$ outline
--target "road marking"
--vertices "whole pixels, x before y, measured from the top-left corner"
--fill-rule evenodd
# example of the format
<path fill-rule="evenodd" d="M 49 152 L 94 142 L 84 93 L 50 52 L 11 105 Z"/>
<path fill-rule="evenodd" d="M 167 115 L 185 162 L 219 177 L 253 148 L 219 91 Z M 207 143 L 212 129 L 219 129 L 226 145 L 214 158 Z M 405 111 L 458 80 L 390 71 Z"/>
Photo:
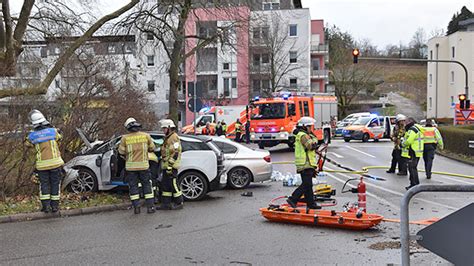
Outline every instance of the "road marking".
<path fill-rule="evenodd" d="M 462 184 L 467 184 L 471 185 L 474 184 L 473 182 L 470 182 L 466 181 L 453 178 L 441 175 L 437 175 L 436 178 L 442 178 L 457 182 L 464 183 Z"/>
<path fill-rule="evenodd" d="M 370 182 L 368 182 L 368 179 L 364 179 L 367 181 L 365 183 L 368 185 L 387 192 L 403 197 L 404 194 L 399 192 L 382 187 L 374 184 Z M 452 206 L 448 205 L 447 205 L 432 201 L 420 198 L 415 199 L 423 202 L 439 206 L 449 209 L 458 209 Z M 340 173 L 338 173 L 338 174 L 347 178 L 351 178 L 350 176 Z"/>
<path fill-rule="evenodd" d="M 399 206 L 396 205 L 392 203 L 387 200 L 380 197 L 372 193 L 368 192 L 366 192 L 367 195 L 376 199 L 392 207 L 392 208 L 399 209 Z M 343 184 L 348 180 L 345 180 L 341 179 L 330 173 L 328 173 L 326 174 L 335 180 L 340 182 Z M 356 186 L 349 183 L 346 185 L 349 186 L 353 188 L 356 188 Z M 331 170 L 333 170 L 332 168 Z"/>
<path fill-rule="evenodd" d="M 338 154 L 334 152 L 329 152 L 338 158 L 345 158 L 343 156 Z"/>
<path fill-rule="evenodd" d="M 372 155 L 359 150 L 349 146 L 346 146 L 346 148 L 351 149 L 360 153 L 368 156 L 373 158 L 377 158 L 376 157 Z"/>

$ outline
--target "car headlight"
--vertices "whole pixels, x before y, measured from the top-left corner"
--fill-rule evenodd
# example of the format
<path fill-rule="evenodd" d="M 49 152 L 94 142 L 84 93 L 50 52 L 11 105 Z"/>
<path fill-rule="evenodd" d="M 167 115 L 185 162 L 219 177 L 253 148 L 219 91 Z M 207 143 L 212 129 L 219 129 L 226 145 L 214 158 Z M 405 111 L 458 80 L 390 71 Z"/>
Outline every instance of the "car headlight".
<path fill-rule="evenodd" d="M 282 133 L 280 134 L 280 138 L 286 138 L 286 134 Z"/>
<path fill-rule="evenodd" d="M 343 129 L 342 132 L 343 133 L 345 134 L 348 133 L 348 130 Z"/>

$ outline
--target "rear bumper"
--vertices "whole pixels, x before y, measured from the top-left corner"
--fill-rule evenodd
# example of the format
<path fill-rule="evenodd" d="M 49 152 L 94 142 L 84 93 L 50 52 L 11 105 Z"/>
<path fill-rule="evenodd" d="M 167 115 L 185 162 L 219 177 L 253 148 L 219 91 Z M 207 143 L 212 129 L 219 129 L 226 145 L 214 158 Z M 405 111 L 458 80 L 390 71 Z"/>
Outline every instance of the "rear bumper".
<path fill-rule="evenodd" d="M 269 162 L 266 166 L 259 169 L 253 174 L 253 182 L 263 182 L 271 179 L 272 171 L 272 164 L 270 163 Z"/>

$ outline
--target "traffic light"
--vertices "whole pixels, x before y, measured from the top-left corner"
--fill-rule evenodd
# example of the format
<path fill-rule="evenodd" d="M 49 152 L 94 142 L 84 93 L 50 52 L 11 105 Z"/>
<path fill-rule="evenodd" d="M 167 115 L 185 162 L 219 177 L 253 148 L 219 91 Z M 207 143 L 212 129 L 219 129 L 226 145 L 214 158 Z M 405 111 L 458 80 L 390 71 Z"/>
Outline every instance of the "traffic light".
<path fill-rule="evenodd" d="M 352 52 L 353 58 L 353 63 L 356 64 L 358 63 L 358 57 L 360 54 L 360 52 L 358 48 L 354 48 Z"/>
<path fill-rule="evenodd" d="M 470 100 L 467 100 L 466 94 L 459 94 L 458 99 L 459 99 L 460 109 L 470 109 Z"/>

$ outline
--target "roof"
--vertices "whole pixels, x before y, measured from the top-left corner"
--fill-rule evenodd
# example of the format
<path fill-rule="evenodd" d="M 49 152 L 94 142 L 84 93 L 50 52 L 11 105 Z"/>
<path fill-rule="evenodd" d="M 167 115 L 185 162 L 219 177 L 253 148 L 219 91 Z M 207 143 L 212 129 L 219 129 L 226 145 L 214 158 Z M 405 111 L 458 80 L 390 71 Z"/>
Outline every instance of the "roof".
<path fill-rule="evenodd" d="M 135 35 L 105 35 L 103 36 L 95 36 L 87 40 L 86 42 L 99 42 L 103 43 L 108 42 L 135 42 Z M 81 37 L 79 36 L 68 36 L 66 37 L 57 37 L 45 38 L 44 40 L 38 41 L 25 41 L 24 44 L 27 45 L 37 45 L 42 44 L 57 43 L 72 42 Z"/>

